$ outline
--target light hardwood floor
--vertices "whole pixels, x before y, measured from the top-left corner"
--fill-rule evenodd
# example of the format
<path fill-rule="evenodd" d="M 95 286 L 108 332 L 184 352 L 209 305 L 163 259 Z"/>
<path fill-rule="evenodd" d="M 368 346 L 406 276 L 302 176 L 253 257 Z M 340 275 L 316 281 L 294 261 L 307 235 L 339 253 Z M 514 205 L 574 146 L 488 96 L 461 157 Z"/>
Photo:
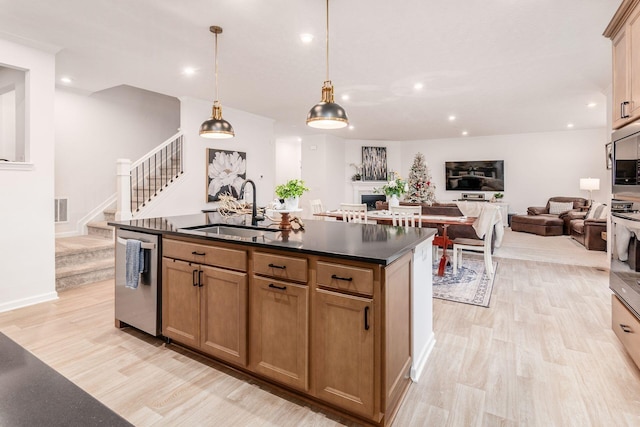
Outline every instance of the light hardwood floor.
<path fill-rule="evenodd" d="M 393 426 L 640 426 L 640 372 L 627 355 L 610 328 L 610 307 L 607 272 L 594 268 L 500 258 L 490 308 L 484 308 L 434 299 L 434 325 L 437 342 L 428 362 L 428 367 L 420 382 L 412 384 Z M 61 292 L 59 300 L 0 314 L 0 330 L 118 413 L 137 426 L 205 425 L 210 426 L 331 426 L 344 424 L 338 419 L 250 381 L 213 362 L 132 330 L 120 331 L 113 326 L 113 281 Z"/>

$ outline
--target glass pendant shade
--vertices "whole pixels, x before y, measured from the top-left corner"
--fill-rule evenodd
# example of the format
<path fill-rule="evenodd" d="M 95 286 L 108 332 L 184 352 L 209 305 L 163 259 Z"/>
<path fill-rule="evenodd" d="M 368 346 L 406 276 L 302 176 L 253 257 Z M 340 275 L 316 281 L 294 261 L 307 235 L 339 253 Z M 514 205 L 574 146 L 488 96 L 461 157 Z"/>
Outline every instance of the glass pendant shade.
<path fill-rule="evenodd" d="M 321 129 L 337 129 L 345 127 L 348 125 L 348 118 L 344 109 L 338 104 L 334 102 L 334 98 L 333 87 L 331 81 L 325 81 L 322 90 L 322 101 L 312 107 L 307 116 L 306 122 L 308 126 Z"/>
<path fill-rule="evenodd" d="M 234 137 L 235 135 L 233 128 L 230 123 L 222 118 L 222 109 L 219 101 L 215 101 L 212 110 L 212 114 L 210 118 L 201 124 L 199 132 L 200 136 L 211 139 L 225 139 Z"/>
<path fill-rule="evenodd" d="M 210 30 L 215 36 L 215 81 L 216 97 L 212 109 L 212 113 L 210 117 L 201 124 L 199 132 L 200 136 L 211 139 L 225 139 L 234 137 L 235 133 L 231 124 L 222 118 L 222 108 L 220 103 L 218 100 L 218 68 L 217 51 L 218 53 L 217 38 L 218 34 L 222 33 L 222 28 L 217 26 L 211 26 Z"/>

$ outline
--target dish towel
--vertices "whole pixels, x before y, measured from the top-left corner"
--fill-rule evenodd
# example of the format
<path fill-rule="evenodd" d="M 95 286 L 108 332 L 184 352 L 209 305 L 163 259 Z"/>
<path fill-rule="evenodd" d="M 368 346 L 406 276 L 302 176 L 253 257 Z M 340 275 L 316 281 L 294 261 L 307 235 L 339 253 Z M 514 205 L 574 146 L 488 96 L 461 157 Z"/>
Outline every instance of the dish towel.
<path fill-rule="evenodd" d="M 141 240 L 129 239 L 126 242 L 126 252 L 125 256 L 126 260 L 126 281 L 125 285 L 127 288 L 136 289 L 138 286 L 140 278 L 140 274 L 144 272 L 145 265 L 144 264 L 144 257 Z"/>

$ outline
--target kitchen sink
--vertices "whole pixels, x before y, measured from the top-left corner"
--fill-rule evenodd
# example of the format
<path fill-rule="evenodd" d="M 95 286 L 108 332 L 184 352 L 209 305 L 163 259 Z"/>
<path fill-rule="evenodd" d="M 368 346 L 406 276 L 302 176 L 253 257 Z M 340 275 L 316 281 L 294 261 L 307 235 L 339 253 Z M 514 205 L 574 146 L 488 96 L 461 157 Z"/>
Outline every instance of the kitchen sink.
<path fill-rule="evenodd" d="M 206 226 L 188 228 L 188 230 L 193 231 L 202 232 L 207 234 L 233 237 L 238 239 L 257 240 L 254 238 L 265 238 L 274 239 L 279 230 L 269 229 L 235 225 L 208 225 Z"/>

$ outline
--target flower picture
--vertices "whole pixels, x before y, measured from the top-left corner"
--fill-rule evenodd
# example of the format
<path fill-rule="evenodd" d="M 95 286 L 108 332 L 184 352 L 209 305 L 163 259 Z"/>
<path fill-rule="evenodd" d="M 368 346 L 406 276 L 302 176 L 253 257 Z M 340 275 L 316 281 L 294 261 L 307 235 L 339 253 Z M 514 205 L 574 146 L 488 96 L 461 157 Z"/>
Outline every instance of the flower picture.
<path fill-rule="evenodd" d="M 246 179 L 246 153 L 242 152 L 210 149 L 207 149 L 207 202 L 220 201 L 220 195 L 229 194 L 236 199 L 240 197 L 240 189 L 244 180 Z"/>

